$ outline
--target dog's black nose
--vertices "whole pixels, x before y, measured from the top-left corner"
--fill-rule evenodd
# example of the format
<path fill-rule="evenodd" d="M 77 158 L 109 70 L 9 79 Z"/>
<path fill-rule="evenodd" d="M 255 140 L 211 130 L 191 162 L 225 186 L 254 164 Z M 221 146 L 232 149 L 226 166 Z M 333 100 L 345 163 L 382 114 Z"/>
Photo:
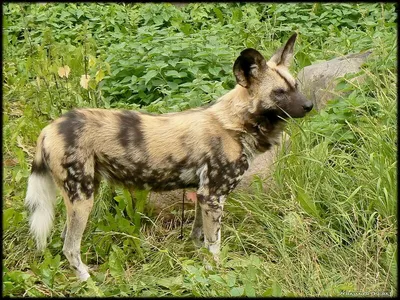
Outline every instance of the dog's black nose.
<path fill-rule="evenodd" d="M 307 112 L 311 111 L 313 107 L 313 103 L 310 101 L 309 101 L 303 105 L 304 110 Z"/>

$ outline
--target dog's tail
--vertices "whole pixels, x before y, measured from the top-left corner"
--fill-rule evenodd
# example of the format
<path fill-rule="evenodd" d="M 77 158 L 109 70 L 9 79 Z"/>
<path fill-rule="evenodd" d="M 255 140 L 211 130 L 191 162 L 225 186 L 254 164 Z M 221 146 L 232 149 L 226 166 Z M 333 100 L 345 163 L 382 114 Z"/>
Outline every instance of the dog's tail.
<path fill-rule="evenodd" d="M 49 235 L 53 225 L 56 196 L 56 188 L 44 155 L 45 154 L 43 145 L 44 137 L 45 137 L 43 130 L 38 139 L 35 157 L 32 164 L 32 171 L 28 181 L 28 186 L 25 200 L 25 204 L 30 213 L 30 217 L 29 221 L 30 225 L 30 231 L 36 241 L 37 249 L 42 252 L 45 248 L 47 243 L 47 238 Z"/>

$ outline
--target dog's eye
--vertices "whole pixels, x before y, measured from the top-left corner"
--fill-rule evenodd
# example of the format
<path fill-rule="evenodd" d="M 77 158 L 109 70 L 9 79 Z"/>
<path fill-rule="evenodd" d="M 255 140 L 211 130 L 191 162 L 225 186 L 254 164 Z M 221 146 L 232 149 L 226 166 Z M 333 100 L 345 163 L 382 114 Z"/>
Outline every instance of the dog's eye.
<path fill-rule="evenodd" d="M 274 91 L 277 96 L 283 96 L 285 94 L 285 90 L 280 88 L 275 90 Z"/>

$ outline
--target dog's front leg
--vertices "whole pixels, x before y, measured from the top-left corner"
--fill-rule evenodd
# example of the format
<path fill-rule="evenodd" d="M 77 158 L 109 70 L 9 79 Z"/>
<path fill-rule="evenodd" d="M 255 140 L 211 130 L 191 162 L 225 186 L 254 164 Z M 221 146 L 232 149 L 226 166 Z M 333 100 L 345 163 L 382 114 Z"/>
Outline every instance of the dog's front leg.
<path fill-rule="evenodd" d="M 221 241 L 221 222 L 223 209 L 223 205 L 226 197 L 213 195 L 204 196 L 199 194 L 198 197 L 198 201 L 201 207 L 203 224 L 204 238 L 205 247 L 212 253 L 214 259 L 218 264 L 219 260 L 219 257 Z"/>
<path fill-rule="evenodd" d="M 201 248 L 204 244 L 204 239 L 202 239 L 203 233 L 203 227 L 202 210 L 199 202 L 196 198 L 195 211 L 195 218 L 193 224 L 191 235 L 191 239 L 192 239 L 196 247 Z"/>

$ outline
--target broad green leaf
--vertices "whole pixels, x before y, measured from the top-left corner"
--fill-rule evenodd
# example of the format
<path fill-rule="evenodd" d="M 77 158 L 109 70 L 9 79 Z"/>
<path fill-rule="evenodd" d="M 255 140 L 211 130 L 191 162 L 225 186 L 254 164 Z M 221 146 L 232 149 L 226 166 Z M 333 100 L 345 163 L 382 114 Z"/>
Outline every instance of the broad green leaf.
<path fill-rule="evenodd" d="M 12 223 L 13 222 L 11 222 L 14 216 L 15 212 L 14 208 L 8 208 L 3 211 L 3 231 L 9 228 Z"/>
<path fill-rule="evenodd" d="M 220 22 L 223 23 L 224 19 L 223 15 L 220 9 L 216 7 L 214 7 L 213 10 L 217 17 Z"/>
<path fill-rule="evenodd" d="M 273 292 L 272 289 L 272 287 L 270 287 L 266 289 L 262 294 L 263 297 L 271 297 Z"/>
<path fill-rule="evenodd" d="M 127 189 L 123 189 L 123 193 L 125 202 L 126 202 L 126 207 L 127 213 L 130 219 L 133 220 L 135 215 L 134 198 L 133 200 L 131 194 Z"/>
<path fill-rule="evenodd" d="M 142 77 L 144 80 L 145 78 L 145 85 L 147 85 L 147 84 L 150 80 L 156 76 L 157 76 L 158 72 L 154 70 L 151 70 L 148 72 L 143 76 Z"/>
<path fill-rule="evenodd" d="M 251 254 L 250 256 L 250 260 L 253 266 L 254 265 L 255 267 L 259 267 L 261 264 L 260 258 L 256 255 L 255 254 Z"/>
<path fill-rule="evenodd" d="M 235 22 L 240 21 L 242 18 L 242 12 L 240 8 L 236 8 L 233 10 L 232 21 Z"/>
<path fill-rule="evenodd" d="M 235 286 L 236 282 L 236 274 L 233 272 L 229 272 L 226 276 L 225 280 L 229 287 L 231 287 Z"/>
<path fill-rule="evenodd" d="M 170 70 L 166 72 L 165 75 L 168 76 L 175 77 L 179 77 L 179 73 L 175 70 Z"/>
<path fill-rule="evenodd" d="M 274 281 L 272 285 L 272 296 L 277 297 L 281 297 L 282 295 L 282 291 L 281 287 L 278 283 Z"/>
<path fill-rule="evenodd" d="M 231 296 L 236 297 L 243 296 L 244 292 L 244 288 L 242 287 L 235 287 L 231 289 L 230 294 Z"/>
<path fill-rule="evenodd" d="M 183 78 L 187 76 L 187 73 L 185 72 L 179 72 L 178 75 L 179 78 Z"/>
<path fill-rule="evenodd" d="M 77 18 L 79 19 L 84 13 L 82 10 L 78 9 L 76 12 Z"/>
<path fill-rule="evenodd" d="M 223 284 L 225 284 L 225 282 L 223 278 L 220 277 L 222 276 L 217 275 L 213 275 L 213 274 L 209 276 L 210 279 L 216 282 Z"/>
<path fill-rule="evenodd" d="M 319 212 L 314 202 L 310 197 L 309 195 L 305 193 L 303 189 L 300 187 L 298 187 L 297 190 L 297 199 L 299 202 L 301 206 L 306 212 L 312 216 L 319 218 Z"/>
<path fill-rule="evenodd" d="M 246 296 L 249 297 L 253 297 L 257 296 L 255 294 L 255 290 L 250 282 L 249 282 L 245 284 L 244 291 Z"/>
<path fill-rule="evenodd" d="M 96 82 L 99 83 L 102 79 L 103 81 L 103 79 L 105 75 L 103 70 L 101 69 L 97 71 L 95 77 Z"/>
<path fill-rule="evenodd" d="M 168 85 L 172 91 L 179 89 L 179 85 L 175 82 L 168 82 Z"/>
<path fill-rule="evenodd" d="M 124 257 L 121 253 L 122 251 L 116 245 L 112 245 L 112 250 L 109 257 L 108 263 L 111 275 L 115 278 L 119 278 L 124 275 L 124 269 L 123 265 L 122 260 Z"/>
<path fill-rule="evenodd" d="M 247 276 L 249 279 L 250 280 L 254 281 L 256 278 L 257 271 L 255 267 L 253 265 L 249 265 L 247 271 Z"/>
<path fill-rule="evenodd" d="M 192 30 L 191 30 L 192 28 L 190 24 L 183 24 L 180 26 L 180 30 L 186 35 L 189 35 L 190 34 Z"/>
<path fill-rule="evenodd" d="M 158 285 L 163 286 L 167 288 L 170 288 L 174 286 L 178 286 L 182 285 L 183 280 L 183 276 L 181 275 L 178 276 L 165 278 L 158 279 L 157 282 Z"/>

